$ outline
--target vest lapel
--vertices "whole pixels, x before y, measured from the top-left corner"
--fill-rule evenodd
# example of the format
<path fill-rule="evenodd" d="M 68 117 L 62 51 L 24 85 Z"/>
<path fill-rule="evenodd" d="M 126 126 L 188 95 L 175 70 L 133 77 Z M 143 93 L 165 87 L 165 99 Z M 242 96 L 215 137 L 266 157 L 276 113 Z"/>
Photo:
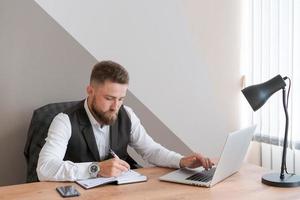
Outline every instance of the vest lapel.
<path fill-rule="evenodd" d="M 93 131 L 92 126 L 89 120 L 85 110 L 83 106 L 82 105 L 79 116 L 79 123 L 80 129 L 84 137 L 91 152 L 95 160 L 96 161 L 100 161 L 100 158 L 98 149 Z"/>
<path fill-rule="evenodd" d="M 110 142 L 111 150 L 112 148 L 115 152 L 118 148 L 118 120 L 116 120 L 114 124 L 110 126 Z"/>
<path fill-rule="evenodd" d="M 85 138 L 89 148 L 92 153 L 94 158 L 95 158 L 95 161 L 100 161 L 100 158 L 98 149 L 93 132 L 91 125 L 87 127 L 83 127 L 82 132 Z"/>

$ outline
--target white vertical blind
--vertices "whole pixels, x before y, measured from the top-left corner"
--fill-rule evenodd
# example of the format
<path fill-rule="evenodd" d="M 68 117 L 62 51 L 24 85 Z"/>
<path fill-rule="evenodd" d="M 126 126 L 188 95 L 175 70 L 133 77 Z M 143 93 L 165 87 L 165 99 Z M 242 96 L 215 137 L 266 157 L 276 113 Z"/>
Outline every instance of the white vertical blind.
<path fill-rule="evenodd" d="M 245 86 L 261 83 L 270 79 L 279 74 L 290 77 L 292 81 L 288 110 L 290 119 L 289 134 L 289 144 L 292 149 L 300 149 L 300 67 L 300 0 L 244 0 L 243 11 L 242 40 L 241 73 L 246 77 Z M 271 157 L 282 158 L 278 153 L 278 147 L 275 149 L 274 145 L 281 145 L 284 136 L 285 118 L 282 102 L 282 91 L 277 91 L 262 108 L 254 113 L 253 112 L 247 102 L 243 101 L 242 110 L 244 116 L 244 121 L 259 124 L 255 134 L 255 140 L 273 145 L 262 146 L 262 163 L 271 162 L 267 164 L 271 168 L 276 168 L 277 164 L 274 164 L 275 160 Z M 295 151 L 289 152 L 288 158 L 295 159 Z"/>

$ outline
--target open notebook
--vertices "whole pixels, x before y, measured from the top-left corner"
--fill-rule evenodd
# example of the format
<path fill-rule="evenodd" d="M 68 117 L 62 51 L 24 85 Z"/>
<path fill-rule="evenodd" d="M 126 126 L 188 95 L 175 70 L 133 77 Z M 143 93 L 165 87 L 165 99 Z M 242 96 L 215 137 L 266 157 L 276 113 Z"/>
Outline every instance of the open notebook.
<path fill-rule="evenodd" d="M 124 184 L 140 182 L 147 181 L 147 177 L 135 171 L 131 170 L 127 171 L 129 172 L 125 172 L 120 175 L 121 176 L 115 177 L 104 178 L 102 177 L 97 178 L 82 180 L 76 181 L 76 183 L 83 187 L 83 188 L 88 189 L 92 188 L 106 184 L 113 183 L 120 184 Z"/>

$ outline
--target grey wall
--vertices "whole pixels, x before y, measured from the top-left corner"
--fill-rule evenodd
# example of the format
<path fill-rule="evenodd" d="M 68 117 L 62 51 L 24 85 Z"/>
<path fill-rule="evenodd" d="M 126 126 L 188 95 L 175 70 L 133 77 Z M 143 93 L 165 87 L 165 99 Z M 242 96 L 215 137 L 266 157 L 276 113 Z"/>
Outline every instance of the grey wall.
<path fill-rule="evenodd" d="M 97 60 L 91 55 L 32 0 L 0 0 L 0 89 L 1 93 L 0 116 L 0 185 L 5 185 L 21 183 L 25 181 L 26 164 L 23 154 L 27 131 L 33 110 L 47 103 L 64 101 L 77 100 L 85 97 L 85 88 L 88 83 L 90 71 Z M 149 133 L 167 147 L 184 154 L 191 152 L 160 120 L 131 93 L 129 92 L 126 104 L 132 107 L 140 117 Z"/>
<path fill-rule="evenodd" d="M 25 181 L 25 171 L 26 167 L 23 152 L 28 128 L 33 110 L 41 105 L 52 102 L 80 99 L 85 96 L 85 87 L 87 83 L 91 66 L 95 63 L 95 59 L 89 54 L 77 43 L 71 37 L 43 12 L 35 2 L 28 0 L 22 1 L 12 0 L 1 0 L 0 5 L 0 88 L 1 93 L 0 116 L 0 158 L 1 162 L 0 171 L 0 185 L 19 183 Z"/>

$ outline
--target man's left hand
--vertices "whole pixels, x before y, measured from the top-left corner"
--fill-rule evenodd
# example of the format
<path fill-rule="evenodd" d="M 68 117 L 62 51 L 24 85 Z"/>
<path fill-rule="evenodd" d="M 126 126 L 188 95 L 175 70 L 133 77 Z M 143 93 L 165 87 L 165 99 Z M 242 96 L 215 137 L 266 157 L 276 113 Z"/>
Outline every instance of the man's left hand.
<path fill-rule="evenodd" d="M 180 167 L 183 168 L 183 167 L 194 168 L 198 167 L 203 166 L 206 170 L 212 168 L 212 166 L 215 164 L 207 157 L 205 157 L 199 153 L 198 153 L 191 154 L 193 155 L 183 157 L 180 161 Z"/>

